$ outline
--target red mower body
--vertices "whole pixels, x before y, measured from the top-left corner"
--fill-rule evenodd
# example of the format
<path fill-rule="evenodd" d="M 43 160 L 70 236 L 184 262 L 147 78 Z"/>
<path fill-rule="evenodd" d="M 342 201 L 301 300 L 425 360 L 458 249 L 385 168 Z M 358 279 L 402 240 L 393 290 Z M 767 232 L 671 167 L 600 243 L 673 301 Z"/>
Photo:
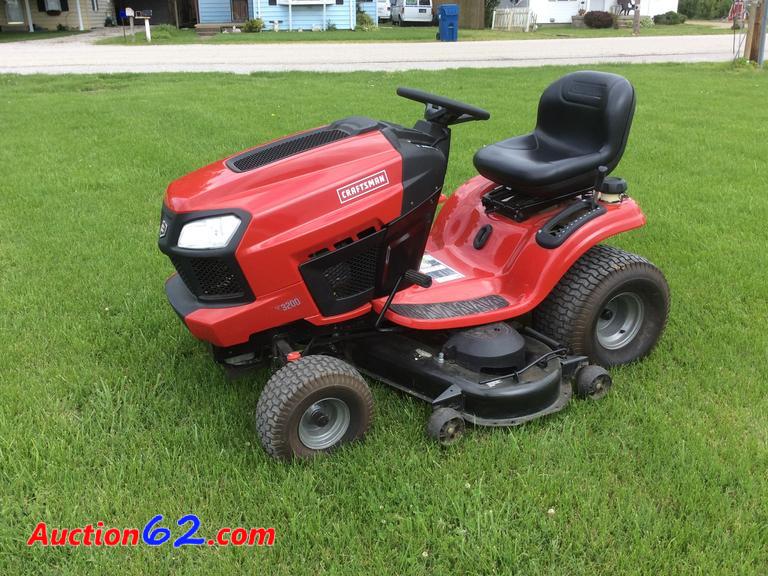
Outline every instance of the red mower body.
<path fill-rule="evenodd" d="M 381 310 L 396 278 L 407 268 L 420 268 L 423 250 L 455 273 L 453 281 L 435 282 L 430 288 L 406 287 L 396 295 L 385 319 L 410 328 L 435 330 L 483 324 L 524 315 L 541 302 L 578 257 L 606 237 L 643 225 L 644 217 L 632 199 L 606 206 L 607 214 L 583 226 L 556 250 L 541 248 L 535 234 L 558 209 L 557 205 L 521 223 L 486 211 L 481 198 L 497 185 L 479 175 L 463 185 L 445 203 L 428 237 L 416 238 L 434 216 L 448 159 L 437 150 L 419 144 L 416 132 L 357 117 L 241 153 L 186 175 L 170 184 L 164 201 L 162 250 L 170 256 L 180 274 L 168 280 L 168 293 L 177 312 L 194 336 L 222 348 L 243 344 L 256 334 L 302 320 L 317 326 L 334 325 Z M 242 220 L 232 245 L 224 250 L 194 250 L 175 247 L 183 224 L 221 214 L 235 214 Z M 418 307 L 477 301 L 487 304 L 475 309 L 468 305 L 466 314 L 452 312 L 448 317 L 431 318 Z M 481 251 L 472 246 L 478 230 L 489 223 L 494 228 Z M 351 262 L 349 286 L 334 286 L 343 261 Z M 308 148 L 280 159 L 275 147 L 286 144 Z M 222 282 L 207 278 L 219 274 Z"/>
<path fill-rule="evenodd" d="M 562 410 L 574 398 L 603 398 L 613 382 L 604 366 L 626 364 L 648 355 L 664 329 L 669 307 L 669 288 L 661 272 L 643 257 L 599 244 L 608 237 L 642 226 L 646 219 L 621 178 L 608 177 L 624 153 L 635 106 L 635 90 L 625 78 L 604 72 L 576 71 L 552 83 L 541 96 L 535 130 L 480 148 L 472 160 L 479 174 L 448 195 L 442 194 L 453 125 L 490 119 L 490 112 L 453 99 L 403 87 L 397 94 L 424 105 L 424 117 L 411 128 L 361 117 L 351 117 L 254 148 L 191 173 L 169 185 L 162 212 L 159 246 L 178 270 L 165 284 L 171 305 L 196 337 L 211 344 L 215 359 L 232 375 L 268 363 L 278 367 L 260 393 L 255 420 L 261 443 L 270 455 L 280 458 L 308 458 L 364 436 L 370 426 L 374 401 L 363 374 L 433 405 L 426 432 L 443 445 L 457 441 L 467 422 L 482 426 L 512 426 Z"/>

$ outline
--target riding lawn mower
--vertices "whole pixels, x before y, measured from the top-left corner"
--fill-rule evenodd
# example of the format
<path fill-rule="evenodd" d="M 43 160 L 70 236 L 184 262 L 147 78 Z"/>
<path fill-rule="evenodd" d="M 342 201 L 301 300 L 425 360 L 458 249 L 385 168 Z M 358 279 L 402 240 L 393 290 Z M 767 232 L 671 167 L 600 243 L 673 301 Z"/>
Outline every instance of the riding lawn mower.
<path fill-rule="evenodd" d="M 363 437 L 372 422 L 373 398 L 364 375 L 430 403 L 427 433 L 443 445 L 459 440 L 467 423 L 479 426 L 513 426 L 563 409 L 573 397 L 597 399 L 605 395 L 613 382 L 606 369 L 646 357 L 662 335 L 669 308 L 669 288 L 662 273 L 644 258 L 600 243 L 609 237 L 644 225 L 646 219 L 621 178 L 609 176 L 624 153 L 635 108 L 635 92 L 629 81 L 615 74 L 579 70 L 555 81 L 542 94 L 534 131 L 483 147 L 474 155 L 475 175 L 446 198 L 443 188 L 454 124 L 490 119 L 487 110 L 410 88 L 398 88 L 398 95 L 424 105 L 424 117 L 411 128 L 356 115 L 250 149 L 186 175 L 169 185 L 162 210 L 159 245 L 177 270 L 165 283 L 169 301 L 192 335 L 210 344 L 215 360 L 233 373 L 270 362 L 274 370 L 257 403 L 256 426 L 264 450 L 278 459 L 307 458 Z"/>

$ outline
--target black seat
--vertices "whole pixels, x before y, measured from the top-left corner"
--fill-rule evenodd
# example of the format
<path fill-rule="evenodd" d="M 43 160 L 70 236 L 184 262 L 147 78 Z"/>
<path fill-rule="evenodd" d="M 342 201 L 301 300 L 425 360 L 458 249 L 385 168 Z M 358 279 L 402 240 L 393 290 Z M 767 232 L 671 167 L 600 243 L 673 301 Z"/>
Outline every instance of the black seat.
<path fill-rule="evenodd" d="M 540 98 L 536 128 L 532 133 L 508 139 L 483 148 L 475 154 L 474 163 L 480 174 L 493 181 L 530 196 L 549 197 L 586 191 L 594 185 L 598 166 L 605 165 L 611 172 L 621 159 L 627 140 L 635 107 L 634 89 L 628 80 L 618 75 L 591 71 L 580 71 L 566 75 L 549 86 Z"/>

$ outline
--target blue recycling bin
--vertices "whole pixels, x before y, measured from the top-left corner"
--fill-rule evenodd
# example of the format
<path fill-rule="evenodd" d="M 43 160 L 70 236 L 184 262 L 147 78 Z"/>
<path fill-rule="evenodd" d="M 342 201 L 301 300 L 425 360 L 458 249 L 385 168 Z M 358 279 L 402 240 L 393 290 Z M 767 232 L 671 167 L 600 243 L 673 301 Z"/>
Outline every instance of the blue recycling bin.
<path fill-rule="evenodd" d="M 441 4 L 439 7 L 439 40 L 445 42 L 454 41 L 458 41 L 458 30 L 459 8 L 458 4 Z"/>

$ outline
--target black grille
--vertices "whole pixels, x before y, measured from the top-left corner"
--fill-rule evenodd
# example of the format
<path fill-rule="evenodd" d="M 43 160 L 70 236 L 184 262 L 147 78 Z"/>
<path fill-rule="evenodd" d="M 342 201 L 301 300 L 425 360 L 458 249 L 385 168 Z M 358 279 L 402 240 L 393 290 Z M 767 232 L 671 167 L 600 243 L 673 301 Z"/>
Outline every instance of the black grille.
<path fill-rule="evenodd" d="M 185 284 L 200 299 L 224 299 L 241 298 L 247 293 L 240 271 L 230 263 L 229 259 L 213 257 L 203 258 L 188 258 L 176 256 L 171 256 L 172 262 Z"/>
<path fill-rule="evenodd" d="M 228 161 L 229 168 L 237 172 L 244 172 L 258 168 L 287 157 L 340 140 L 349 136 L 346 132 L 335 129 L 322 129 L 316 131 L 285 139 L 242 154 Z"/>
<path fill-rule="evenodd" d="M 375 283 L 377 262 L 377 249 L 373 247 L 349 259 L 330 266 L 323 271 L 323 276 L 328 283 L 335 298 L 345 298 L 365 292 L 372 289 Z"/>
<path fill-rule="evenodd" d="M 380 230 L 335 250 L 326 251 L 315 255 L 299 266 L 299 270 L 315 302 L 323 315 L 330 316 L 344 313 L 359 307 L 373 298 L 378 284 L 380 263 L 381 247 L 388 231 Z"/>

